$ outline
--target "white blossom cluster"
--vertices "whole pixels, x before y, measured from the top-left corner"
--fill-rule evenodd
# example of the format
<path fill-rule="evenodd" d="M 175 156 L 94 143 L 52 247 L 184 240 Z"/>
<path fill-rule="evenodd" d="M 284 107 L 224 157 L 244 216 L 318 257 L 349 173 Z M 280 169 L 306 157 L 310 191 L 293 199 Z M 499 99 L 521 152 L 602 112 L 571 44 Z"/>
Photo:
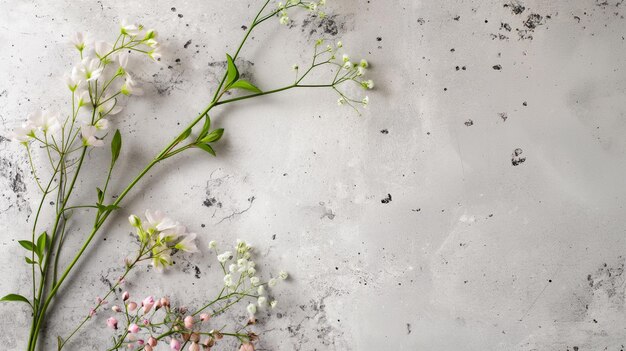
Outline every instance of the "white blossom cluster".
<path fill-rule="evenodd" d="M 278 2 L 278 11 L 279 21 L 281 25 L 287 25 L 291 22 L 288 13 L 288 9 L 295 7 L 301 7 L 306 9 L 321 18 L 323 18 L 327 15 L 320 9 L 326 5 L 326 0 L 310 1 L 292 0 L 288 0 L 285 2 Z"/>
<path fill-rule="evenodd" d="M 256 297 L 255 303 L 251 303 L 247 306 L 247 310 L 252 320 L 258 308 L 264 308 L 268 307 L 273 308 L 278 304 L 277 300 L 268 298 L 268 287 L 273 288 L 282 280 L 286 280 L 289 276 L 287 272 L 281 270 L 278 274 L 278 278 L 272 278 L 264 282 L 258 277 L 256 269 L 256 264 L 252 257 L 253 247 L 248 244 L 244 241 L 237 239 L 236 244 L 233 251 L 224 251 L 220 253 L 217 248 L 217 244 L 214 240 L 209 243 L 209 248 L 215 250 L 218 261 L 222 267 L 224 274 L 223 280 L 225 288 L 234 294 L 253 296 Z"/>
<path fill-rule="evenodd" d="M 155 30 L 146 30 L 140 25 L 122 23 L 116 42 L 112 43 L 92 40 L 85 33 L 77 33 L 70 38 L 71 45 L 79 52 L 80 60 L 65 77 L 65 82 L 72 95 L 72 114 L 64 117 L 59 113 L 40 111 L 33 113 L 21 127 L 15 129 L 11 138 L 24 144 L 36 140 L 58 152 L 59 154 L 71 151 L 72 144 L 76 141 L 82 141 L 82 145 L 98 147 L 103 145 L 102 134 L 109 126 L 108 118 L 119 113 L 122 109 L 118 102 L 120 96 L 141 95 L 143 91 L 127 68 L 133 52 L 158 60 L 162 54 Z"/>
<path fill-rule="evenodd" d="M 140 218 L 135 215 L 130 215 L 129 220 L 130 224 L 137 229 L 137 234 L 143 247 L 151 251 L 152 266 L 159 272 L 172 264 L 171 256 L 174 250 L 178 250 L 191 253 L 199 251 L 195 243 L 196 234 L 187 232 L 186 227 L 166 216 L 163 212 L 146 210 L 145 215 L 146 219 L 146 223 L 142 222 Z"/>

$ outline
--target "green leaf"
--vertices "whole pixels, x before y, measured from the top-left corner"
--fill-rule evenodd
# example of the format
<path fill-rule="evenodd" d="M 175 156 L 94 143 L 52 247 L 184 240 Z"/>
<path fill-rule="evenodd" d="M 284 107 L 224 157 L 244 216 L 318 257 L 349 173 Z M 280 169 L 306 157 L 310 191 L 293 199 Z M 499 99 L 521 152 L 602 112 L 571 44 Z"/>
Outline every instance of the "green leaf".
<path fill-rule="evenodd" d="M 57 341 L 58 351 L 60 351 L 62 348 L 64 343 L 63 339 L 59 336 L 57 336 Z"/>
<path fill-rule="evenodd" d="M 205 137 L 210 129 L 211 123 L 209 115 L 207 115 L 205 119 L 203 127 L 198 137 L 198 141 L 199 140 Z"/>
<path fill-rule="evenodd" d="M 24 302 L 28 304 L 32 307 L 32 306 L 29 300 L 24 297 L 24 296 L 16 294 L 9 294 L 5 296 L 1 298 L 0 297 L 0 301 L 11 302 Z"/>
<path fill-rule="evenodd" d="M 212 147 L 210 145 L 206 144 L 196 144 L 197 147 L 209 153 L 214 156 L 216 156 L 216 154 Z"/>
<path fill-rule="evenodd" d="M 262 93 L 262 91 L 251 83 L 245 80 L 239 80 L 230 85 L 229 89 L 242 89 L 254 92 L 255 93 Z"/>
<path fill-rule="evenodd" d="M 205 137 L 201 139 L 201 142 L 205 143 L 209 143 L 218 141 L 222 136 L 224 132 L 224 130 L 223 128 L 219 128 L 219 129 L 214 130 Z"/>
<path fill-rule="evenodd" d="M 231 56 L 227 54 L 227 72 L 226 89 L 228 89 L 234 82 L 238 80 L 239 76 L 239 72 Z"/>
<path fill-rule="evenodd" d="M 121 135 L 118 128 L 115 133 L 111 143 L 112 161 L 112 163 L 115 163 L 119 156 L 122 144 L 122 140 Z"/>
<path fill-rule="evenodd" d="M 47 232 L 44 231 L 38 238 L 36 248 L 37 246 L 37 252 L 36 252 L 38 256 L 40 261 L 41 261 L 44 256 L 45 251 L 48 246 L 49 242 L 49 238 L 48 237 Z"/>
<path fill-rule="evenodd" d="M 20 239 L 19 244 L 27 250 L 32 251 L 36 251 L 35 249 L 36 247 L 34 243 L 28 240 L 21 240 Z"/>
<path fill-rule="evenodd" d="M 178 140 L 178 141 L 182 141 L 189 137 L 189 136 L 191 133 L 191 128 L 186 130 L 185 130 Z"/>
<path fill-rule="evenodd" d="M 38 264 L 38 262 L 36 261 L 34 261 L 28 257 L 25 257 L 25 260 L 27 264 Z"/>
<path fill-rule="evenodd" d="M 104 194 L 102 190 L 100 188 L 96 188 L 97 191 L 98 201 L 100 204 L 103 200 Z"/>

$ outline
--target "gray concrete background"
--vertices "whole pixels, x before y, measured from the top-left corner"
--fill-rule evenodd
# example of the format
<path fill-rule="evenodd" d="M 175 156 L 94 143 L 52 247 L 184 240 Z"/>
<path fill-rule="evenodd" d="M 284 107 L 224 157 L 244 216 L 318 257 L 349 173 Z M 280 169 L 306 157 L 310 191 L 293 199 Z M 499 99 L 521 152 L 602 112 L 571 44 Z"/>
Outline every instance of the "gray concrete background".
<path fill-rule="evenodd" d="M 57 305 L 48 340 L 76 323 L 110 279 L 114 279 L 133 239 L 124 217 L 147 208 L 164 209 L 199 233 L 203 248 L 212 238 L 226 244 L 241 236 L 258 246 L 265 272 L 285 268 L 294 279 L 281 289 L 280 306 L 260 327 L 262 350 L 623 350 L 626 340 L 623 203 L 626 195 L 626 113 L 625 30 L 623 0 L 463 1 L 328 0 L 329 18 L 321 28 L 296 16 L 292 28 L 280 27 L 276 21 L 262 28 L 242 53 L 243 67 L 263 89 L 289 82 L 291 64 L 308 59 L 312 41 L 320 35 L 343 40 L 348 52 L 369 59 L 378 90 L 370 94 L 371 108 L 360 117 L 335 104 L 336 96 L 324 91 L 292 92 L 218 110 L 213 121 L 227 130 L 216 160 L 194 151 L 157 168 L 139 187 L 116 218 L 106 227 Z M 167 48 L 161 66 L 147 66 L 138 74 L 147 92 L 114 121 L 124 134 L 123 170 L 113 185 L 119 190 L 182 125 L 202 109 L 220 72 L 225 50 L 232 51 L 256 7 L 256 1 L 0 1 L 0 128 L 5 134 L 38 107 L 67 108 L 67 95 L 59 79 L 74 59 L 63 38 L 81 29 L 109 39 L 123 17 L 157 28 Z M 38 194 L 28 172 L 23 149 L 0 138 L 0 240 L 2 292 L 28 292 L 29 276 L 16 241 L 27 234 Z M 177 259 L 177 268 L 162 277 L 144 273 L 131 280 L 131 289 L 139 294 L 167 294 L 190 305 L 198 304 L 222 284 L 213 259 L 206 253 Z M 0 342 L 7 351 L 23 349 L 29 321 L 26 309 L 0 304 Z M 102 349 L 109 332 L 104 332 L 102 315 L 72 349 Z M 88 195 L 102 176 L 94 166 L 80 185 Z M 89 222 L 74 219 L 74 243 L 79 242 Z M 109 160 L 105 152 L 92 152 L 88 160 L 92 164 Z M 514 167 L 511 154 L 519 148 L 526 161 Z"/>

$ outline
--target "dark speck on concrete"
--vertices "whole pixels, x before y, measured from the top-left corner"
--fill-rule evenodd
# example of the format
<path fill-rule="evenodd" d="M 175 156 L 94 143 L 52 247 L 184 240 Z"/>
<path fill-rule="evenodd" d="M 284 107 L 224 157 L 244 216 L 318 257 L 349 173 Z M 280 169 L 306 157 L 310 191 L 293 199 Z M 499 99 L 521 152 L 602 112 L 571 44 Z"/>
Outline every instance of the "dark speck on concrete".
<path fill-rule="evenodd" d="M 518 15 L 522 13 L 526 9 L 521 2 L 517 1 L 513 1 L 509 3 L 504 5 L 505 8 L 510 8 L 512 13 L 516 15 Z"/>
<path fill-rule="evenodd" d="M 184 48 L 187 49 L 192 42 L 191 38 L 190 40 L 189 40 L 184 44 Z"/>
<path fill-rule="evenodd" d="M 200 279 L 201 272 L 198 266 L 197 265 L 194 267 L 195 271 L 195 278 Z"/>
<path fill-rule="evenodd" d="M 183 18 L 183 14 L 178 14 L 179 19 L 180 18 Z"/>
<path fill-rule="evenodd" d="M 492 68 L 495 70 L 501 70 L 502 68 L 502 67 L 499 63 L 498 65 L 494 65 Z"/>
<path fill-rule="evenodd" d="M 175 12 L 176 10 L 175 6 L 174 8 L 173 6 L 171 9 L 172 12 Z"/>
<path fill-rule="evenodd" d="M 498 113 L 498 116 L 504 121 L 506 121 L 508 117 L 508 114 L 505 112 L 500 112 L 502 113 Z"/>
<path fill-rule="evenodd" d="M 465 126 L 469 127 L 473 125 L 474 124 L 473 120 L 469 119 L 465 122 L 464 121 Z"/>
<path fill-rule="evenodd" d="M 249 28 L 245 25 L 242 25 L 241 27 L 243 31 L 244 29 L 244 31 L 248 29 Z"/>
<path fill-rule="evenodd" d="M 383 129 L 379 132 L 382 134 L 389 134 L 389 133 L 388 129 Z"/>
<path fill-rule="evenodd" d="M 524 151 L 520 148 L 517 148 L 513 151 L 511 161 L 513 166 L 517 166 L 525 162 L 526 161 L 526 157 L 521 156 L 523 152 Z"/>
<path fill-rule="evenodd" d="M 387 204 L 391 202 L 392 201 L 392 197 L 391 194 L 387 194 L 387 197 L 381 200 L 382 205 L 383 204 Z"/>

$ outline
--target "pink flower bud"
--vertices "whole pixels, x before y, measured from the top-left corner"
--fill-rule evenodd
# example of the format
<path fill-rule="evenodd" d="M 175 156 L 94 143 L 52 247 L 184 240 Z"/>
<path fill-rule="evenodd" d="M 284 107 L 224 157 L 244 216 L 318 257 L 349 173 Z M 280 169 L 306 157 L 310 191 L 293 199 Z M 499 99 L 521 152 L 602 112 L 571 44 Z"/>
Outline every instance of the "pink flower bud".
<path fill-rule="evenodd" d="M 136 303 L 131 301 L 127 305 L 128 310 L 132 312 L 132 311 L 136 310 L 137 306 L 137 304 Z"/>
<path fill-rule="evenodd" d="M 200 320 L 204 322 L 205 321 L 209 320 L 210 319 L 210 315 L 207 313 L 203 313 L 201 314 L 200 315 Z"/>
<path fill-rule="evenodd" d="M 152 308 L 154 306 L 155 302 L 152 296 L 147 296 L 142 302 L 143 310 L 144 314 L 149 312 Z"/>
<path fill-rule="evenodd" d="M 134 334 L 139 332 L 140 328 L 138 325 L 133 323 L 129 325 L 128 330 L 129 332 Z"/>
<path fill-rule="evenodd" d="M 117 330 L 117 326 L 118 322 L 114 317 L 109 317 L 106 322 L 108 327 L 112 328 L 113 329 Z"/>
<path fill-rule="evenodd" d="M 242 344 L 239 350 L 240 351 L 255 351 L 254 347 L 252 343 L 245 343 L 243 344 Z"/>
<path fill-rule="evenodd" d="M 135 345 L 134 347 L 134 344 L 129 344 L 128 343 L 127 348 L 130 350 L 134 349 Z"/>
<path fill-rule="evenodd" d="M 198 343 L 194 342 L 190 345 L 190 346 L 188 350 L 191 351 L 200 351 L 200 347 Z"/>
<path fill-rule="evenodd" d="M 142 321 L 145 326 L 148 326 L 150 323 L 151 322 L 147 319 L 145 319 Z"/>
<path fill-rule="evenodd" d="M 130 296 L 128 292 L 126 291 L 124 291 L 122 295 L 123 301 L 124 301 L 128 300 Z"/>
<path fill-rule="evenodd" d="M 163 296 L 160 300 L 163 307 L 168 307 L 170 306 L 170 302 L 168 298 L 164 297 Z"/>
<path fill-rule="evenodd" d="M 149 345 L 145 345 L 144 348 L 145 351 L 153 351 L 153 347 Z"/>
<path fill-rule="evenodd" d="M 141 345 L 145 345 L 143 344 L 145 343 L 143 339 L 139 339 L 137 342 L 137 344 L 141 346 Z"/>
<path fill-rule="evenodd" d="M 181 342 L 176 339 L 173 338 L 170 343 L 170 346 L 171 350 L 178 351 L 180 351 L 181 347 Z"/>
<path fill-rule="evenodd" d="M 185 328 L 190 329 L 192 329 L 194 324 L 194 320 L 192 316 L 187 316 L 184 318 L 184 322 Z"/>
<path fill-rule="evenodd" d="M 96 313 L 96 311 L 92 308 L 91 310 L 90 308 L 89 315 L 91 317 L 93 317 Z"/>
<path fill-rule="evenodd" d="M 157 345 L 157 341 L 158 342 L 156 338 L 152 337 L 151 336 L 148 340 L 148 345 L 153 346 L 153 347 Z"/>
<path fill-rule="evenodd" d="M 118 306 L 116 305 L 111 308 L 114 312 L 120 312 L 121 310 L 122 309 Z"/>

